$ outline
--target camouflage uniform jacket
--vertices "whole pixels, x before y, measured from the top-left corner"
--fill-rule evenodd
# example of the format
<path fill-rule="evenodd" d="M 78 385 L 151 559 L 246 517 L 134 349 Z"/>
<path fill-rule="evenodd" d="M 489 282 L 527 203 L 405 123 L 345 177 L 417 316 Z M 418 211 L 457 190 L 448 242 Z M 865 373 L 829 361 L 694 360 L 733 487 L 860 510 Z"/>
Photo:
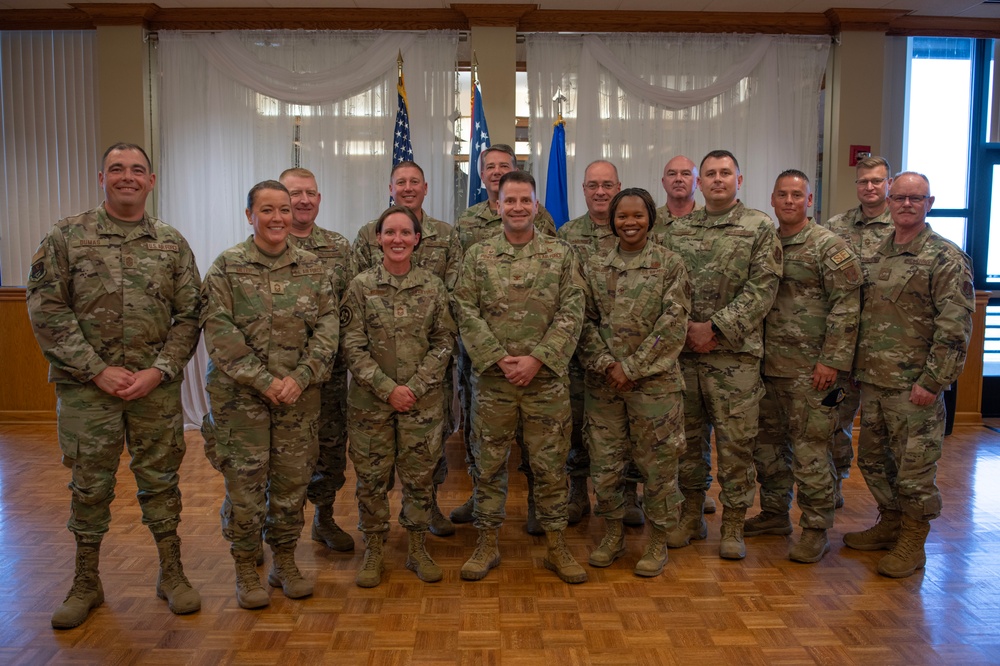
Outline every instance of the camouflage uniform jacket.
<path fill-rule="evenodd" d="M 178 382 L 198 340 L 200 277 L 192 251 L 178 230 L 146 214 L 128 236 L 109 218 L 103 204 L 94 209 L 59 221 L 42 241 L 33 259 L 27 286 L 27 305 L 36 338 L 49 365 L 49 381 L 59 383 L 86 383 L 111 365 L 136 371 L 155 367 Z"/>
<path fill-rule="evenodd" d="M 798 377 L 811 375 L 817 361 L 838 370 L 849 371 L 852 367 L 858 330 L 862 273 L 859 260 L 843 239 L 809 219 L 804 228 L 794 235 L 780 238 L 783 248 L 783 274 L 775 301 L 765 320 L 763 374 L 772 377 Z"/>
<path fill-rule="evenodd" d="M 583 282 L 575 252 L 566 242 L 537 233 L 522 249 L 516 250 L 502 233 L 475 245 L 465 254 L 462 273 L 453 296 L 461 335 L 476 373 L 501 372 L 494 365 L 505 356 L 530 355 L 544 363 L 539 375 L 564 376 L 580 335 L 585 305 Z"/>
<path fill-rule="evenodd" d="M 663 245 L 681 255 L 687 269 L 693 292 L 691 320 L 695 322 L 712 321 L 721 331 L 717 351 L 740 352 L 751 354 L 759 358 L 763 355 L 763 321 L 773 302 L 782 272 L 781 245 L 771 218 L 763 212 L 745 207 L 741 201 L 724 217 L 711 223 L 707 210 L 703 208 L 673 221 L 669 235 L 663 239 Z"/>
<path fill-rule="evenodd" d="M 582 216 L 566 222 L 557 231 L 558 237 L 569 243 L 576 251 L 581 266 L 585 269 L 591 256 L 602 256 L 616 247 L 617 238 L 612 232 L 610 223 L 601 225 L 595 223 L 588 213 Z"/>
<path fill-rule="evenodd" d="M 207 375 L 209 384 L 246 386 L 264 394 L 275 378 L 289 376 L 302 388 L 325 381 L 338 346 L 339 325 L 338 299 L 323 263 L 314 253 L 290 245 L 280 257 L 271 259 L 259 251 L 252 237 L 222 253 L 215 261 L 206 276 L 202 291 L 202 324 L 210 361 Z"/>
<path fill-rule="evenodd" d="M 891 216 L 887 206 L 883 212 L 874 218 L 868 219 L 864 216 L 863 209 L 859 206 L 843 213 L 829 218 L 824 226 L 841 237 L 861 260 L 870 257 L 877 252 L 883 241 L 893 230 L 893 226 Z M 865 269 L 864 263 L 861 269 Z"/>
<path fill-rule="evenodd" d="M 420 243 L 414 250 L 411 261 L 413 266 L 427 271 L 441 279 L 449 291 L 454 289 L 461 267 L 462 248 L 453 227 L 447 223 L 432 217 L 421 211 L 423 216 L 421 223 L 422 230 Z M 359 231 L 353 246 L 353 253 L 358 273 L 381 264 L 383 256 L 375 231 L 377 220 L 372 220 L 364 225 Z"/>
<path fill-rule="evenodd" d="M 322 262 L 330 275 L 335 293 L 339 295 L 345 293 L 348 284 L 358 272 L 358 268 L 353 262 L 349 241 L 342 235 L 333 231 L 314 226 L 309 236 L 303 238 L 288 234 L 289 244 L 308 251 L 316 255 Z"/>
<path fill-rule="evenodd" d="M 652 242 L 647 242 L 640 254 L 626 262 L 618 253 L 618 245 L 604 256 L 591 256 L 586 272 L 587 288 L 587 306 L 579 355 L 589 373 L 601 376 L 613 362 L 620 361 L 625 375 L 632 381 L 655 377 L 657 386 L 662 386 L 667 392 L 684 390 L 684 379 L 677 359 L 684 345 L 691 302 L 691 290 L 682 260 L 678 255 Z"/>
<path fill-rule="evenodd" d="M 666 204 L 656 210 L 656 219 L 648 237 L 662 245 L 667 246 L 666 236 L 668 236 L 672 227 L 673 222 L 682 217 L 687 218 L 702 208 L 697 205 L 691 212 L 684 216 L 675 216 L 671 214 Z"/>
<path fill-rule="evenodd" d="M 488 201 L 484 201 L 465 210 L 460 216 L 455 225 L 455 231 L 458 235 L 462 251 L 466 252 L 475 244 L 502 233 L 502 221 L 499 212 L 494 213 L 490 210 Z M 556 228 L 550 214 L 540 203 L 534 222 L 536 229 L 549 236 L 556 236 Z"/>
<path fill-rule="evenodd" d="M 915 383 L 935 394 L 956 380 L 963 369 L 972 329 L 972 313 L 975 308 L 971 261 L 957 246 L 935 233 L 928 224 L 911 242 L 899 247 L 894 246 L 895 232 L 890 234 L 872 257 L 861 260 L 868 266 L 863 292 L 863 304 L 854 376 L 860 381 L 887 388 L 908 389 Z"/>
<path fill-rule="evenodd" d="M 364 388 L 371 398 L 377 397 L 381 404 L 356 405 L 357 394 L 352 391 L 352 404 L 362 408 L 385 406 L 393 389 L 400 385 L 407 385 L 418 400 L 432 389 L 441 387 L 455 342 L 456 326 L 449 312 L 449 295 L 441 279 L 422 268 L 413 267 L 404 277 L 394 277 L 380 264 L 359 274 L 350 284 L 341 307 L 341 347 L 346 357 L 354 382 Z"/>

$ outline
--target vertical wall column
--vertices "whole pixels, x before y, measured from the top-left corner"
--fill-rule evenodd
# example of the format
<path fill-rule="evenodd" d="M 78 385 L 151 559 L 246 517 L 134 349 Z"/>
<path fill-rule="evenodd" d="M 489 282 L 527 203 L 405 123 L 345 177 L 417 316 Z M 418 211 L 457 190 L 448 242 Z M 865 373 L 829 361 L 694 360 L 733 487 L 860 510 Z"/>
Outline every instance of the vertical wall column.
<path fill-rule="evenodd" d="M 503 143 L 513 146 L 515 141 L 516 63 L 516 28 L 512 26 L 480 26 L 472 25 L 470 33 L 470 44 L 478 59 L 478 75 L 482 87 L 484 109 L 491 136 L 491 143 Z"/>

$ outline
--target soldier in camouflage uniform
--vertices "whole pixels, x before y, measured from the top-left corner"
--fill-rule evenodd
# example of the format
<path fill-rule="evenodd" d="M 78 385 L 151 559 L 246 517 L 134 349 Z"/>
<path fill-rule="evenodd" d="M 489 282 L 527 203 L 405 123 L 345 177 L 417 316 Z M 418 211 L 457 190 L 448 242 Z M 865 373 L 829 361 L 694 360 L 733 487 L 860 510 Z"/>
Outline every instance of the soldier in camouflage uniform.
<path fill-rule="evenodd" d="M 625 490 L 628 466 L 634 463 L 645 480 L 643 506 L 651 525 L 651 535 L 644 554 L 633 569 L 636 576 L 659 576 L 667 560 L 666 533 L 675 527 L 682 497 L 677 484 L 678 455 L 684 444 L 682 391 L 684 384 L 678 358 L 685 341 L 692 294 L 681 257 L 646 239 L 656 216 L 653 198 L 641 188 L 622 190 L 610 203 L 610 215 L 617 244 L 608 254 L 590 256 L 585 276 L 588 282 L 586 319 L 578 355 L 587 368 L 587 421 L 585 435 L 591 455 L 591 471 L 597 499 L 596 514 L 605 518 L 606 532 L 601 544 L 589 556 L 590 565 L 606 568 L 625 552 L 623 520 L 627 507 Z"/>
<path fill-rule="evenodd" d="M 456 284 L 461 265 L 462 248 L 452 226 L 427 214 L 422 207 L 428 188 L 422 168 L 413 161 L 403 161 L 393 166 L 390 176 L 389 192 L 392 200 L 413 212 L 421 226 L 421 240 L 413 252 L 412 264 L 427 271 L 441 279 L 450 293 Z M 377 220 L 371 220 L 360 229 L 353 246 L 353 254 L 358 273 L 381 264 L 383 255 L 376 231 Z M 437 499 L 437 490 L 447 477 L 448 469 L 444 446 L 442 445 L 441 455 L 434 471 L 434 496 L 429 531 L 437 536 L 449 536 L 455 533 L 454 525 L 441 513 Z M 452 406 L 454 392 L 453 361 L 444 372 L 442 441 L 443 445 L 453 432 Z M 390 476 L 390 490 L 392 485 L 392 476 Z"/>
<path fill-rule="evenodd" d="M 680 356 L 685 382 L 684 402 L 686 445 L 679 464 L 679 482 L 684 498 L 679 526 L 668 535 L 668 546 L 681 547 L 708 535 L 702 507 L 710 480 L 711 455 L 707 424 L 714 426 L 718 458 L 718 474 L 722 488 L 720 499 L 724 507 L 720 556 L 727 559 L 744 558 L 743 522 L 754 497 L 753 447 L 758 427 L 758 404 L 764 393 L 759 364 L 763 353 L 762 323 L 774 300 L 782 268 L 781 246 L 772 221 L 765 213 L 745 207 L 736 197 L 742 180 L 736 158 L 726 150 L 710 151 L 700 165 L 699 185 L 707 203 L 704 208 L 673 222 L 664 242 L 685 261 L 693 291 L 692 307 L 685 350 Z"/>
<path fill-rule="evenodd" d="M 534 476 L 538 518 L 547 535 L 548 549 L 544 564 L 568 584 L 586 581 L 587 573 L 570 555 L 564 537 L 567 492 L 565 467 L 571 429 L 567 368 L 580 335 L 584 306 L 582 278 L 574 250 L 566 243 L 540 234 L 533 223 L 537 210 L 534 179 L 526 172 L 512 171 L 500 180 L 500 209 L 503 220 L 503 233 L 472 247 L 465 255 L 462 273 L 454 294 L 455 309 L 473 366 L 472 440 L 478 476 L 475 489 L 475 523 L 480 533 L 477 548 L 460 572 L 463 579 L 479 580 L 500 562 L 496 535 L 504 519 L 507 490 L 507 462 L 519 422 L 523 432 L 523 446 Z"/>
<path fill-rule="evenodd" d="M 896 175 L 890 188 L 889 207 L 894 229 L 874 254 L 863 260 L 866 265 L 860 332 L 854 373 L 861 387 L 862 430 L 858 449 L 858 466 L 878 505 L 880 520 L 867 530 L 845 534 L 844 543 L 858 550 L 892 549 L 878 564 L 878 573 L 892 577 L 906 577 L 925 564 L 924 544 L 930 527 L 929 521 L 941 515 L 942 500 L 934 478 L 943 447 L 945 412 L 942 391 L 959 377 L 964 365 L 972 330 L 972 313 L 975 307 L 971 262 L 966 254 L 931 229 L 925 219 L 934 202 L 927 177 L 910 171 Z"/>
<path fill-rule="evenodd" d="M 789 551 L 790 560 L 809 563 L 818 562 L 830 549 L 827 530 L 833 527 L 835 478 L 830 444 L 837 417 L 838 373 L 852 368 L 860 308 L 861 269 L 859 260 L 842 239 L 806 217 L 813 198 L 808 177 L 799 170 L 787 170 L 777 177 L 771 199 L 778 222 L 783 251 L 783 274 L 774 304 L 765 320 L 763 373 L 766 393 L 761 403 L 759 433 L 753 455 L 760 487 L 761 514 L 744 522 L 744 535 L 791 534 L 790 511 L 794 478 L 801 515 L 802 537 Z"/>
<path fill-rule="evenodd" d="M 844 240 L 858 257 L 863 260 L 876 252 L 884 239 L 892 230 L 892 223 L 888 208 L 887 197 L 892 181 L 888 162 L 882 157 L 872 156 L 858 162 L 856 172 L 856 183 L 859 206 L 829 219 L 824 226 L 834 232 Z M 860 391 L 848 372 L 839 375 L 839 387 L 843 389 L 845 397 L 838 407 L 838 423 L 833 438 L 833 460 L 837 471 L 835 503 L 837 509 L 844 505 L 842 483 L 849 475 L 854 453 L 852 438 L 854 421 L 860 405 Z"/>
<path fill-rule="evenodd" d="M 318 432 L 321 384 L 327 380 L 338 346 L 338 298 L 324 262 L 316 255 L 286 242 L 293 216 L 288 190 L 276 181 L 263 181 L 248 193 L 246 215 L 255 233 L 247 240 L 219 255 L 207 274 L 202 291 L 202 324 L 210 360 L 206 379 L 211 411 L 205 418 L 203 429 L 211 433 L 227 488 L 221 513 L 222 531 L 235 561 L 237 598 L 240 607 L 257 609 L 270 603 L 254 568 L 261 530 L 274 555 L 267 583 L 281 587 L 288 598 L 312 595 L 313 585 L 302 578 L 294 560 L 294 551 L 303 526 L 303 510 L 308 486 L 319 453 Z"/>
<path fill-rule="evenodd" d="M 306 495 L 315 508 L 310 538 L 336 551 L 349 552 L 354 550 L 354 539 L 337 525 L 333 517 L 333 506 L 337 492 L 344 486 L 347 449 L 347 368 L 345 359 L 339 353 L 333 362 L 330 379 L 320 385 L 319 454 Z M 288 239 L 289 243 L 315 254 L 324 264 L 331 279 L 336 294 L 344 294 L 357 268 L 352 264 L 349 241 L 340 234 L 315 225 L 319 212 L 321 197 L 314 174 L 305 168 L 290 168 L 281 173 L 279 180 L 289 191 L 292 207 L 292 223 Z"/>
<path fill-rule="evenodd" d="M 588 212 L 582 216 L 568 221 L 559 228 L 558 237 L 568 242 L 576 250 L 581 267 L 585 267 L 591 255 L 604 256 L 615 247 L 616 238 L 609 220 L 609 210 L 612 198 L 621 190 L 617 169 L 611 162 L 600 160 L 590 163 L 585 171 L 583 190 Z M 586 480 L 590 475 L 590 456 L 583 440 L 585 383 L 584 369 L 576 353 L 569 365 L 570 393 L 573 422 L 570 453 L 567 462 L 567 471 L 570 481 L 570 491 L 568 503 L 568 520 L 570 525 L 574 525 L 591 512 Z M 634 467 L 630 465 L 631 474 L 629 481 L 632 491 L 628 500 L 633 508 L 636 504 L 635 483 L 638 479 Z"/>
<path fill-rule="evenodd" d="M 433 514 L 434 498 L 433 475 L 443 453 L 444 377 L 454 350 L 456 329 L 449 310 L 449 294 L 440 278 L 410 262 L 415 248 L 422 242 L 420 222 L 409 208 L 395 205 L 380 215 L 375 228 L 383 249 L 381 263 L 361 273 L 350 285 L 341 308 L 342 335 L 341 346 L 348 359 L 353 379 L 349 397 L 350 454 L 356 471 L 359 525 L 367 543 L 364 561 L 355 581 L 363 588 L 379 585 L 383 568 L 383 540 L 389 528 L 388 486 L 395 465 L 402 485 L 402 505 L 399 520 L 409 533 L 409 550 L 406 564 L 423 582 L 439 582 L 443 573 L 425 550 L 425 536 Z"/>
<path fill-rule="evenodd" d="M 475 244 L 500 234 L 502 226 L 498 200 L 500 178 L 507 173 L 517 170 L 515 153 L 508 144 L 495 144 L 480 154 L 478 164 L 480 177 L 487 190 L 488 200 L 467 208 L 460 216 L 454 227 L 464 254 Z M 463 429 L 469 474 L 474 483 L 478 473 L 472 449 L 471 406 L 473 397 L 471 387 L 472 365 L 460 336 L 459 343 L 458 370 L 459 388 L 463 412 Z M 523 447 L 522 452 L 522 462 L 519 468 L 526 476 L 529 484 L 527 532 L 538 536 L 544 533 L 535 514 L 533 480 Z M 541 233 L 551 236 L 556 236 L 556 229 L 551 215 L 539 203 L 534 225 Z M 470 497 L 464 504 L 452 511 L 450 517 L 453 522 L 466 523 L 473 521 L 474 495 Z"/>
<path fill-rule="evenodd" d="M 77 627 L 105 599 L 98 571 L 100 545 L 111 521 L 110 511 L 123 444 L 127 442 L 143 521 L 155 538 L 161 563 L 156 590 L 176 614 L 199 610 L 200 598 L 183 573 L 177 532 L 181 508 L 178 472 L 185 452 L 180 392 L 183 370 L 197 343 L 200 277 L 191 248 L 176 230 L 145 213 L 145 203 L 156 181 L 147 155 L 139 145 L 118 143 L 105 152 L 99 179 L 107 200 L 97 208 L 59 221 L 44 239 L 33 258 L 27 286 L 28 311 L 39 347 L 50 364 L 49 379 L 56 387 L 59 439 L 63 463 L 72 470 L 70 531 L 76 536 L 76 570 L 70 593 L 50 618 L 54 629 Z"/>
<path fill-rule="evenodd" d="M 694 197 L 697 185 L 698 171 L 697 165 L 685 156 L 679 155 L 670 159 L 666 164 L 661 182 L 667 197 L 665 205 L 657 209 L 655 223 L 650 236 L 653 241 L 669 248 L 668 236 L 672 225 L 676 219 L 690 215 L 699 208 Z M 642 525 L 642 512 L 636 506 L 636 510 L 629 508 L 624 521 L 626 525 Z M 716 512 L 716 505 L 713 498 L 706 495 L 703 512 L 708 515 Z M 706 423 L 703 437 L 707 442 L 711 435 L 711 426 Z M 635 516 L 635 522 L 630 521 L 630 516 Z M 712 482 L 709 474 L 708 483 Z"/>

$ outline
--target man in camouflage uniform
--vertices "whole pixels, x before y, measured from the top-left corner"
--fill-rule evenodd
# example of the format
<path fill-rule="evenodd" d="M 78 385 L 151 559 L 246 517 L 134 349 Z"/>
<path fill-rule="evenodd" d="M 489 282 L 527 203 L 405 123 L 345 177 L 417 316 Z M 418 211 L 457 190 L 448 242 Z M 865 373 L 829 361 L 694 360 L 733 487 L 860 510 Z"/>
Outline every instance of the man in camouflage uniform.
<path fill-rule="evenodd" d="M 694 291 L 686 345 L 680 359 L 685 381 L 685 447 L 679 462 L 679 482 L 684 498 L 679 526 L 668 535 L 668 546 L 681 547 L 708 536 L 702 509 L 710 479 L 711 455 L 707 424 L 714 426 L 718 458 L 718 474 L 722 488 L 720 499 L 724 507 L 720 556 L 727 559 L 744 558 L 743 522 L 754 497 L 753 447 L 758 427 L 758 404 L 764 393 L 760 372 L 763 320 L 773 303 L 782 271 L 781 247 L 772 220 L 763 212 L 747 208 L 736 196 L 743 180 L 735 157 L 726 150 L 710 151 L 701 162 L 698 183 L 705 199 L 705 207 L 673 222 L 665 241 L 668 247 L 682 256 Z"/>
<path fill-rule="evenodd" d="M 766 318 L 763 369 L 765 392 L 760 408 L 760 424 L 754 457 L 760 492 L 761 513 L 744 523 L 744 536 L 792 533 L 790 514 L 794 476 L 801 515 L 802 537 L 789 551 L 790 560 L 808 563 L 818 562 L 830 549 L 827 530 L 833 527 L 835 477 L 830 442 L 836 424 L 837 399 L 843 396 L 837 380 L 837 372 L 847 372 L 852 367 L 860 309 L 861 266 L 857 258 L 843 240 L 806 217 L 813 200 L 808 178 L 801 170 L 787 170 L 777 177 L 771 199 L 777 220 L 783 251 L 783 274 L 774 303 Z"/>
<path fill-rule="evenodd" d="M 353 377 L 349 398 L 349 423 L 352 461 L 356 472 L 359 526 L 366 538 L 365 559 L 355 581 L 361 588 L 380 585 L 383 568 L 383 541 L 389 529 L 389 504 L 387 494 L 395 466 L 402 485 L 402 504 L 398 521 L 408 532 L 408 554 L 406 566 L 425 582 L 441 581 L 442 571 L 425 550 L 425 535 L 431 525 L 435 504 L 433 476 L 443 454 L 444 403 L 444 378 L 454 351 L 457 330 L 450 313 L 449 294 L 439 277 L 415 265 L 414 247 L 423 243 L 420 223 L 411 209 L 397 205 L 386 210 L 376 222 L 376 231 L 389 250 L 389 257 L 352 280 L 341 307 L 342 343 Z"/>
<path fill-rule="evenodd" d="M 892 229 L 892 223 L 888 208 L 887 197 L 892 182 L 888 161 L 881 157 L 873 156 L 859 161 L 856 168 L 856 184 L 859 206 L 829 219 L 824 225 L 843 239 L 861 260 L 872 256 Z M 833 438 L 833 460 L 837 471 L 835 503 L 837 509 L 844 505 L 842 489 L 843 480 L 848 478 L 854 456 L 853 439 L 853 426 L 860 404 L 860 391 L 848 372 L 839 375 L 839 387 L 843 389 L 845 397 L 838 407 L 838 423 Z M 863 271 L 867 265 L 862 263 Z"/>
<path fill-rule="evenodd" d="M 858 450 L 858 466 L 877 503 L 881 518 L 868 530 L 845 534 L 844 541 L 851 548 L 862 550 L 892 549 L 878 564 L 878 573 L 891 577 L 906 577 L 925 564 L 924 544 L 930 527 L 929 521 L 941 515 L 942 497 L 934 481 L 943 446 L 945 413 L 942 391 L 959 377 L 964 365 L 972 330 L 972 313 L 975 307 L 971 262 L 966 254 L 931 229 L 925 219 L 934 202 L 926 176 L 905 171 L 894 178 L 889 195 L 889 207 L 894 229 L 874 254 L 864 260 L 866 269 L 860 330 L 854 374 L 860 383 L 862 426 Z"/>
<path fill-rule="evenodd" d="M 575 250 L 582 270 L 592 255 L 603 256 L 615 248 L 616 239 L 609 221 L 609 207 L 612 199 L 621 189 L 617 169 L 610 161 L 598 160 L 588 165 L 582 186 L 588 211 L 582 216 L 568 221 L 559 228 L 558 237 L 568 242 Z M 570 481 L 570 491 L 568 505 L 568 519 L 570 526 L 577 523 L 591 510 L 587 487 L 587 479 L 590 475 L 590 456 L 583 440 L 585 382 L 584 369 L 575 353 L 569 367 L 570 394 L 573 422 L 570 453 L 567 462 L 567 471 Z M 626 510 L 638 510 L 639 520 L 633 515 L 627 524 L 642 524 L 642 512 L 637 506 L 636 495 L 637 472 L 631 465 L 626 490 Z"/>
<path fill-rule="evenodd" d="M 699 208 L 695 199 L 695 192 L 697 187 L 698 169 L 696 164 L 684 155 L 676 155 L 666 163 L 661 183 L 668 197 L 665 205 L 657 209 L 655 223 L 650 235 L 654 241 L 669 248 L 669 241 L 665 238 L 670 232 L 671 226 L 676 219 L 689 215 Z M 630 509 L 626 514 L 625 524 L 641 524 L 642 514 L 641 510 L 634 511 Z M 716 512 L 716 504 L 713 498 L 706 495 L 703 513 L 712 514 Z M 707 424 L 703 436 L 707 441 L 711 435 L 711 426 Z M 637 517 L 637 523 L 630 522 L 630 517 Z M 709 474 L 709 485 L 712 478 Z"/>
<path fill-rule="evenodd" d="M 390 176 L 389 192 L 394 202 L 413 212 L 421 226 L 421 239 L 412 256 L 412 264 L 427 271 L 441 279 L 449 293 L 454 289 L 461 266 L 462 248 L 452 226 L 427 214 L 422 207 L 428 188 L 422 168 L 413 161 L 403 161 L 393 166 Z M 436 536 L 449 536 L 455 533 L 454 525 L 441 513 L 437 499 L 437 490 L 447 477 L 448 470 L 444 444 L 453 432 L 452 406 L 454 393 L 453 366 L 451 362 L 445 372 L 443 392 L 444 408 L 441 454 L 434 470 L 434 497 L 429 530 Z M 383 255 L 375 229 L 378 220 L 371 220 L 360 229 L 353 245 L 353 255 L 358 273 L 381 264 Z"/>
<path fill-rule="evenodd" d="M 537 211 L 534 179 L 523 171 L 507 173 L 500 182 L 500 206 L 504 232 L 473 247 L 465 254 L 462 273 L 454 294 L 455 309 L 473 366 L 472 442 L 478 474 L 475 490 L 475 523 L 480 535 L 477 548 L 461 570 L 462 579 L 479 580 L 500 562 L 496 535 L 504 519 L 507 490 L 507 462 L 519 423 L 523 433 L 523 445 L 534 476 L 538 519 L 547 535 L 548 550 L 543 564 L 567 583 L 583 583 L 588 575 L 569 553 L 565 540 L 567 487 L 565 467 L 572 424 L 567 369 L 581 332 L 584 307 L 584 290 L 575 252 L 566 243 L 540 234 L 533 224 Z"/>
<path fill-rule="evenodd" d="M 505 144 L 495 144 L 480 154 L 477 166 L 481 179 L 487 190 L 488 200 L 467 208 L 460 216 L 455 226 L 463 254 L 477 243 L 500 234 L 502 230 L 501 215 L 499 209 L 499 182 L 502 176 L 518 169 L 513 148 Z M 475 483 L 477 476 L 476 464 L 472 449 L 471 406 L 472 402 L 471 379 L 472 369 L 468 354 L 460 336 L 459 341 L 458 374 L 463 413 L 463 428 L 466 450 L 466 459 L 470 476 Z M 522 447 L 522 462 L 519 469 L 525 473 L 529 484 L 527 532 L 536 536 L 544 533 L 536 518 L 533 488 L 533 478 Z M 552 216 L 538 203 L 538 211 L 534 220 L 535 227 L 543 234 L 555 236 L 556 230 Z M 466 523 L 473 521 L 474 494 L 464 504 L 452 511 L 450 517 L 453 522 Z"/>
<path fill-rule="evenodd" d="M 337 525 L 333 517 L 333 506 L 336 494 L 345 484 L 347 436 L 346 404 L 347 398 L 347 365 L 342 355 L 338 354 L 332 365 L 331 378 L 320 386 L 319 451 L 316 466 L 307 490 L 307 497 L 315 507 L 311 538 L 333 550 L 341 552 L 353 552 L 355 545 L 352 537 Z M 292 222 L 288 238 L 289 243 L 313 253 L 323 262 L 332 281 L 335 293 L 342 294 L 355 273 L 348 240 L 340 234 L 320 227 L 315 223 L 319 213 L 321 197 L 314 174 L 305 168 L 290 168 L 281 173 L 279 180 L 289 191 L 292 207 Z"/>
<path fill-rule="evenodd" d="M 105 599 L 98 569 L 100 544 L 110 525 L 110 511 L 123 443 L 127 443 L 143 521 L 155 538 L 161 564 L 155 590 L 176 614 L 198 611 L 201 599 L 183 574 L 178 533 L 181 505 L 178 471 L 185 452 L 180 392 L 183 370 L 198 339 L 200 275 L 190 248 L 178 231 L 145 213 L 145 203 L 156 182 L 147 154 L 138 145 L 117 143 L 105 152 L 99 179 L 106 201 L 95 209 L 59 221 L 42 242 L 34 256 L 27 286 L 27 305 L 35 336 L 50 366 L 49 379 L 56 387 L 59 439 L 63 463 L 72 470 L 70 531 L 76 536 L 75 580 L 64 602 L 50 618 L 54 629 L 77 627 Z"/>
<path fill-rule="evenodd" d="M 339 327 L 338 298 L 324 261 L 311 252 L 289 244 L 287 238 L 292 219 L 292 205 L 286 188 L 276 181 L 263 181 L 249 191 L 246 215 L 255 232 L 249 239 L 220 254 L 206 275 L 202 291 L 202 325 L 210 361 L 206 377 L 211 410 L 204 420 L 203 430 L 210 431 L 227 488 L 221 512 L 222 534 L 229 543 L 235 564 L 237 599 L 242 608 L 259 608 L 270 603 L 255 569 L 255 558 L 262 530 L 274 556 L 267 583 L 281 587 L 288 598 L 311 596 L 314 586 L 302 578 L 293 555 L 304 524 L 303 506 L 319 452 L 320 387 L 327 379 L 337 351 Z"/>

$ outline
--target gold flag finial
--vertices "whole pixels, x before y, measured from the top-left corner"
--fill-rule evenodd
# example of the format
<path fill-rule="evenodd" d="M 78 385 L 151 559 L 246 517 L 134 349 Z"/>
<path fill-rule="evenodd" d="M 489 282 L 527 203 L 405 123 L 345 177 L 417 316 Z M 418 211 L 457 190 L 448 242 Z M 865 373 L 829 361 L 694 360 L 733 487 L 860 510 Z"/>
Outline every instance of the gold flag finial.
<path fill-rule="evenodd" d="M 473 53 L 471 69 L 472 76 L 473 86 L 478 85 L 478 61 L 477 56 L 475 50 L 473 50 Z"/>
<path fill-rule="evenodd" d="M 399 49 L 397 59 L 397 72 L 399 81 L 402 81 L 403 73 L 403 59 L 401 53 Z"/>

